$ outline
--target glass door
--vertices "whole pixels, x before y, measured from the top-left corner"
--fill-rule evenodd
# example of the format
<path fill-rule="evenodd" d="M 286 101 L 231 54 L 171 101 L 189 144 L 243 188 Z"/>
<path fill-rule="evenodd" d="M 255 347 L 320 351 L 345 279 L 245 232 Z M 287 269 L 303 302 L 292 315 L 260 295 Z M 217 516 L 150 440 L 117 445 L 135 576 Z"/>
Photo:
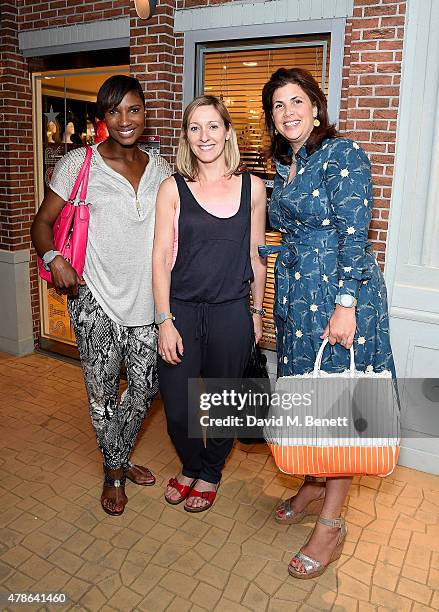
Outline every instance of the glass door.
<path fill-rule="evenodd" d="M 60 158 L 70 150 L 89 144 L 94 144 L 107 138 L 106 125 L 96 117 L 96 95 L 103 82 L 113 74 L 129 74 L 129 67 L 125 66 L 103 68 L 33 74 L 34 117 L 35 168 L 37 191 L 37 207 L 42 200 L 49 185 L 54 166 Z M 54 289 L 39 278 L 41 323 L 40 347 L 69 355 L 76 355 L 76 347 L 74 335 L 66 307 L 67 299 L 65 295 L 58 295 Z"/>

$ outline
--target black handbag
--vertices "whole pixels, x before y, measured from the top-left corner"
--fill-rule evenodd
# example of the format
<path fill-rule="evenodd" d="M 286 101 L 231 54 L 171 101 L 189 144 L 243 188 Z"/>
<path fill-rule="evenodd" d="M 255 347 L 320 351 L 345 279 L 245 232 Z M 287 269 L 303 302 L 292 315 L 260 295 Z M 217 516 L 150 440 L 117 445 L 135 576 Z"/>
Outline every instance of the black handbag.
<path fill-rule="evenodd" d="M 252 347 L 247 365 L 243 374 L 242 387 L 243 392 L 249 392 L 260 395 L 261 399 L 257 404 L 254 401 L 246 403 L 242 411 L 241 415 L 247 422 L 247 416 L 252 417 L 256 417 L 256 419 L 266 418 L 269 410 L 271 389 L 270 388 L 270 381 L 266 365 L 267 363 L 267 358 L 262 352 L 259 346 L 254 342 Z M 263 436 L 263 425 L 255 425 L 241 428 L 241 433 L 238 437 L 238 441 L 247 445 L 262 443 L 266 442 Z"/>

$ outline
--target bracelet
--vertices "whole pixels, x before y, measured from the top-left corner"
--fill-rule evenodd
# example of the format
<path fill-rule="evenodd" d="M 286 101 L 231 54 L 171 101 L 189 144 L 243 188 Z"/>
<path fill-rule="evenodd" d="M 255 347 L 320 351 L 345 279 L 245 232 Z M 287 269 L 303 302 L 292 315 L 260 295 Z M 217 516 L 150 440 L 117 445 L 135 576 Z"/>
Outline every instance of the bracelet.
<path fill-rule="evenodd" d="M 254 307 L 255 306 L 250 306 L 250 311 L 254 314 L 255 314 L 259 315 L 263 317 L 266 316 L 266 312 L 264 308 L 259 309 Z"/>
<path fill-rule="evenodd" d="M 163 313 L 158 313 L 155 319 L 155 323 L 159 326 L 167 320 L 175 320 L 175 318 L 171 312 L 167 313 L 165 312 L 161 312 Z"/>

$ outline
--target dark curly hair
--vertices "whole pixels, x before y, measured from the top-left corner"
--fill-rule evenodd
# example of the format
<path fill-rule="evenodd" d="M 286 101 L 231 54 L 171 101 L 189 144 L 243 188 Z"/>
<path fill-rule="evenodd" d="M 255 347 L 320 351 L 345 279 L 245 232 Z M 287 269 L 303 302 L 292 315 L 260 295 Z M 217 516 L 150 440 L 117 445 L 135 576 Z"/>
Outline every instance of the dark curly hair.
<path fill-rule="evenodd" d="M 265 115 L 265 123 L 271 142 L 266 152 L 267 157 L 273 157 L 285 164 L 290 164 L 292 159 L 290 144 L 281 134 L 276 133 L 272 113 L 272 103 L 274 92 L 279 88 L 291 83 L 300 86 L 310 99 L 312 104 L 317 107 L 317 117 L 321 124 L 313 129 L 306 143 L 307 154 L 311 154 L 318 149 L 325 138 L 334 138 L 338 136 L 335 125 L 330 123 L 327 108 L 327 100 L 315 79 L 309 71 L 299 68 L 280 68 L 271 75 L 270 79 L 264 86 L 262 93 L 262 102 Z"/>
<path fill-rule="evenodd" d="M 97 115 L 99 119 L 103 120 L 106 112 L 115 108 L 118 106 L 126 94 L 130 92 L 136 93 L 142 101 L 144 107 L 145 103 L 144 93 L 141 85 L 139 81 L 133 77 L 121 74 L 117 74 L 112 76 L 105 81 L 100 88 L 97 95 L 96 106 Z"/>

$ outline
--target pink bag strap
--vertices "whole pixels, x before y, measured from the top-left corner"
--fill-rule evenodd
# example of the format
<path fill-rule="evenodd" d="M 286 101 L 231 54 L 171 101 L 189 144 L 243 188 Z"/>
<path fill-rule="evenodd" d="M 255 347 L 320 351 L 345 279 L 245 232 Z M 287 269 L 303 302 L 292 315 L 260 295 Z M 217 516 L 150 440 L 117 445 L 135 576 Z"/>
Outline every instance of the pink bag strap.
<path fill-rule="evenodd" d="M 80 201 L 85 202 L 87 191 L 89 175 L 90 167 L 90 163 L 92 154 L 92 150 L 91 146 L 87 146 L 85 157 L 82 166 L 74 184 L 69 200 L 72 203 L 75 199 L 80 186 L 81 184 Z"/>

